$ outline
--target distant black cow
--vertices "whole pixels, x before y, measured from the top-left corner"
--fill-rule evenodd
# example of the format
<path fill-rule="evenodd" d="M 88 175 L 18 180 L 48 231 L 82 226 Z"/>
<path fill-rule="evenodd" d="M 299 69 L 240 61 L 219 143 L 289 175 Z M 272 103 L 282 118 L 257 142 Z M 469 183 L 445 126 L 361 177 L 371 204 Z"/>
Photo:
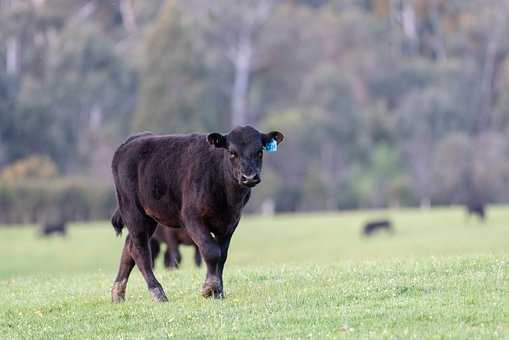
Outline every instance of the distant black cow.
<path fill-rule="evenodd" d="M 385 230 L 392 233 L 394 230 L 392 226 L 392 223 L 388 220 L 373 220 L 375 221 L 371 221 L 367 222 L 363 228 L 362 233 L 366 236 L 370 236 L 374 233 L 381 230 Z"/>
<path fill-rule="evenodd" d="M 67 231 L 67 227 L 66 222 L 62 221 L 58 221 L 60 222 L 51 223 L 47 223 L 41 226 L 39 233 L 42 236 L 48 237 L 54 234 L 60 234 L 61 236 L 65 236 Z"/>
<path fill-rule="evenodd" d="M 467 214 L 472 215 L 477 215 L 481 221 L 484 221 L 486 217 L 486 208 L 484 204 L 482 202 L 478 201 L 470 201 L 466 206 L 466 208 Z"/>
<path fill-rule="evenodd" d="M 112 288 L 112 302 L 123 302 L 129 274 L 136 263 L 145 279 L 149 291 L 155 301 L 168 301 L 165 292 L 153 274 L 149 241 L 158 223 L 167 226 L 179 228 L 184 227 L 191 238 L 197 245 L 207 266 L 207 274 L 202 290 L 202 296 L 220 298 L 224 297 L 222 276 L 231 237 L 240 220 L 242 209 L 248 201 L 253 187 L 259 183 L 264 149 L 274 150 L 284 137 L 280 132 L 261 133 L 251 126 L 236 128 L 226 135 L 215 133 L 208 134 L 162 135 L 143 133 L 128 138 L 116 151 L 113 157 L 112 168 L 119 208 L 112 217 L 112 223 L 118 234 L 125 225 L 129 231 L 122 254 L 118 273 Z"/>
<path fill-rule="evenodd" d="M 164 266 L 168 269 L 178 268 L 180 266 L 182 258 L 179 248 L 180 245 L 184 245 L 193 246 L 195 249 L 194 262 L 197 267 L 201 267 L 202 258 L 197 245 L 193 241 L 188 234 L 185 228 L 181 228 L 177 229 L 158 225 L 150 240 L 151 251 L 153 264 L 154 266 L 161 249 L 161 244 L 166 244 L 166 250 L 164 254 Z"/>

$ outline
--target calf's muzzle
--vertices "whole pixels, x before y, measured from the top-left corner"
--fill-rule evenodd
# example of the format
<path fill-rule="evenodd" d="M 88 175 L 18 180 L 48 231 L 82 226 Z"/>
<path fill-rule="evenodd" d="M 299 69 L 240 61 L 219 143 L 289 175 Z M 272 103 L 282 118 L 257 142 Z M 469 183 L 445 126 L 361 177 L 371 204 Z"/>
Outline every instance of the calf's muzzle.
<path fill-rule="evenodd" d="M 254 174 L 248 175 L 242 174 L 240 179 L 240 183 L 243 185 L 250 187 L 254 187 L 255 186 L 261 182 L 261 178 L 260 177 L 257 173 L 252 173 Z"/>

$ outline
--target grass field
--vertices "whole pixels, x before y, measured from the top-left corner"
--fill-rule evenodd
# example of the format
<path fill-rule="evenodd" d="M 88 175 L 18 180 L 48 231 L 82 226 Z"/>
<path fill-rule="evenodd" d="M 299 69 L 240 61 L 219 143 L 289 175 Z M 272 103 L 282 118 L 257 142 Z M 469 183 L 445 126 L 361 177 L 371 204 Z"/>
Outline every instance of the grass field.
<path fill-rule="evenodd" d="M 124 305 L 111 305 L 109 290 L 117 269 L 122 239 L 116 238 L 110 225 L 105 222 L 71 226 L 68 238 L 38 239 L 33 229 L 0 229 L 0 339 L 23 338 L 182 338 L 402 338 L 509 338 L 509 207 L 493 207 L 488 212 L 488 223 L 482 224 L 473 219 L 468 220 L 460 208 L 436 209 L 429 211 L 410 210 L 315 214 L 244 218 L 233 239 L 224 277 L 226 297 L 223 301 L 203 299 L 199 294 L 205 270 L 192 268 L 190 248 L 184 251 L 184 266 L 180 271 L 166 272 L 159 263 L 156 274 L 165 288 L 170 302 L 166 304 L 152 304 L 139 271 L 133 271 Z M 369 239 L 360 238 L 359 227 L 367 219 L 381 216 L 393 218 L 397 232 L 393 236 L 381 234 Z"/>

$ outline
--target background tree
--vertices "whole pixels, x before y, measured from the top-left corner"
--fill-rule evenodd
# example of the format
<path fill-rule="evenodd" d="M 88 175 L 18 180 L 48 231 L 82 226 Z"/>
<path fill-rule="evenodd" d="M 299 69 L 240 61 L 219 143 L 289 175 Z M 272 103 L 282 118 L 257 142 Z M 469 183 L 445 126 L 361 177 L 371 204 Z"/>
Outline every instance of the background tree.
<path fill-rule="evenodd" d="M 507 156 L 509 124 L 509 46 L 507 42 L 509 5 L 496 0 L 363 0 L 205 1 L 163 0 L 106 2 L 98 0 L 0 1 L 0 171 L 34 156 L 46 158 L 56 165 L 58 175 L 50 181 L 91 178 L 106 189 L 110 182 L 109 164 L 114 147 L 131 132 L 146 129 L 159 132 L 228 131 L 233 125 L 248 123 L 264 129 L 281 129 L 288 138 L 276 157 L 267 157 L 264 173 L 265 186 L 258 188 L 249 209 L 256 210 L 265 202 L 273 201 L 277 210 L 286 211 L 410 205 L 464 203 L 472 194 L 497 203 L 509 200 L 504 190 L 509 179 Z"/>

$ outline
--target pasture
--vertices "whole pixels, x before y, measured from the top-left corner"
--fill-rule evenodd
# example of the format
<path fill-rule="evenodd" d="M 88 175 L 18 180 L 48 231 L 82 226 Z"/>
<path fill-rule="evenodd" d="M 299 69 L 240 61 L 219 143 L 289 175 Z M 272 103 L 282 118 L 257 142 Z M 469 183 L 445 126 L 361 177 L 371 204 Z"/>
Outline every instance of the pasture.
<path fill-rule="evenodd" d="M 338 338 L 509 338 L 509 207 L 490 207 L 487 221 L 484 225 L 473 218 L 467 219 L 462 208 L 436 208 L 429 211 L 411 210 L 300 214 L 271 217 L 244 217 L 233 238 L 224 274 L 226 299 L 220 301 L 202 298 L 199 293 L 205 269 L 194 269 L 192 262 L 192 248 L 183 247 L 183 269 L 167 273 L 158 262 L 156 273 L 171 300 L 165 304 L 152 303 L 138 269 L 134 270 L 128 284 L 125 304 L 111 305 L 110 288 L 116 272 L 124 237 L 116 238 L 110 223 L 72 224 L 67 238 L 39 239 L 32 228 L 0 228 L 0 338 L 122 338 Z M 381 233 L 369 239 L 360 237 L 360 227 L 368 218 L 389 217 L 394 221 L 395 235 Z"/>

